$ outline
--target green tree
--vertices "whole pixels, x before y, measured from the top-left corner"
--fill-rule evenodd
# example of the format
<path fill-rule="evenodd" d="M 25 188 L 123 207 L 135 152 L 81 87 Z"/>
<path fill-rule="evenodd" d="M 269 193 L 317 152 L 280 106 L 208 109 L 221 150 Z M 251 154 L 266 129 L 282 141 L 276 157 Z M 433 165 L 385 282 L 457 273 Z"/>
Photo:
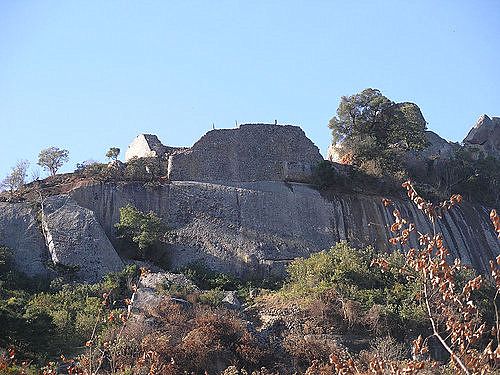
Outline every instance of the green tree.
<path fill-rule="evenodd" d="M 152 211 L 146 213 L 139 210 L 130 204 L 120 208 L 120 221 L 115 224 L 118 238 L 123 238 L 136 244 L 139 250 L 139 255 L 143 258 L 147 257 L 147 251 L 155 246 L 160 240 L 166 231 L 161 219 Z"/>
<path fill-rule="evenodd" d="M 115 159 L 116 161 L 120 153 L 120 148 L 114 147 L 112 147 L 107 151 L 106 156 L 106 157 L 114 161 Z"/>
<path fill-rule="evenodd" d="M 29 164 L 28 160 L 19 160 L 16 164 L 11 170 L 11 172 L 4 180 L 0 182 L 0 188 L 8 189 L 11 193 L 21 187 L 25 184 L 26 175 Z"/>
<path fill-rule="evenodd" d="M 381 171 L 395 172 L 400 164 L 400 159 L 404 152 L 411 150 L 419 150 L 425 147 L 426 143 L 425 133 L 426 123 L 417 105 L 412 103 L 395 103 L 383 95 L 379 90 L 368 88 L 357 94 L 342 97 L 336 115 L 329 121 L 329 127 L 332 131 L 332 143 L 337 149 L 340 157 L 348 156 L 353 164 L 359 166 L 369 162 L 375 163 Z"/>
<path fill-rule="evenodd" d="M 68 156 L 70 151 L 64 149 L 60 149 L 53 146 L 46 149 L 41 150 L 38 157 L 38 163 L 43 169 L 47 171 L 53 176 L 63 164 L 69 160 Z"/>

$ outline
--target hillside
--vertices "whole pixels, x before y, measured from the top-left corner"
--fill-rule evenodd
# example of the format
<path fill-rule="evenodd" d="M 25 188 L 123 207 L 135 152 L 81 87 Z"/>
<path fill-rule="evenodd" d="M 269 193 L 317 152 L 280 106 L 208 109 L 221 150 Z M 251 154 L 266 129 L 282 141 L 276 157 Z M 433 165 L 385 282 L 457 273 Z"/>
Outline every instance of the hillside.
<path fill-rule="evenodd" d="M 395 180 L 370 176 L 349 166 L 323 161 L 318 150 L 299 127 L 259 124 L 209 132 L 190 148 L 163 147 L 156 137 L 139 135 L 128 152 L 128 163 L 88 164 L 71 173 L 33 182 L 14 192 L 0 195 L 0 238 L 3 296 L 0 312 L 5 322 L 1 345 L 14 345 L 22 356 L 44 362 L 66 352 L 83 362 L 59 361 L 59 369 L 74 366 L 76 372 L 97 362 L 101 372 L 113 373 L 116 359 L 127 369 L 173 374 L 188 368 L 195 373 L 208 368 L 210 373 L 237 374 L 240 368 L 256 370 L 266 365 L 267 370 L 253 374 L 289 373 L 313 371 L 315 366 L 333 374 L 332 353 L 357 356 L 358 366 L 373 366 L 375 358 L 391 360 L 396 367 L 405 365 L 410 341 L 420 334 L 432 335 L 419 292 L 420 278 L 405 274 L 402 253 L 422 246 L 424 233 L 433 234 L 443 257 L 439 267 L 457 262 L 457 285 L 462 285 L 462 277 L 478 272 L 488 279 L 491 261 L 500 255 L 500 243 L 486 203 L 456 197 L 437 207 L 432 216 L 412 194 L 406 196 Z M 491 302 L 494 288 L 488 280 L 485 290 L 476 296 L 478 313 L 490 325 L 494 319 Z M 433 360 L 446 360 L 448 354 L 438 342 L 428 341 L 432 356 L 417 366 L 438 366 Z M 91 350 L 96 332 L 118 352 L 108 353 L 105 348 L 99 360 Z M 48 344 L 40 346 L 30 333 L 34 323 L 49 318 L 42 336 Z M 418 169 L 436 146 L 431 144 L 424 153 L 411 157 L 409 165 Z M 157 353 L 142 362 L 128 353 Z M 413 227 L 403 238 L 394 234 L 410 223 Z M 131 340 L 129 349 L 118 349 L 123 336 Z M 126 207 L 140 225 L 124 218 Z M 388 339 L 395 352 L 383 344 L 385 334 Z M 109 314 L 107 323 L 102 322 L 101 314 Z M 87 351 L 78 346 L 87 339 Z M 437 165 L 445 159 L 433 158 Z M 378 258 L 387 256 L 388 264 Z"/>

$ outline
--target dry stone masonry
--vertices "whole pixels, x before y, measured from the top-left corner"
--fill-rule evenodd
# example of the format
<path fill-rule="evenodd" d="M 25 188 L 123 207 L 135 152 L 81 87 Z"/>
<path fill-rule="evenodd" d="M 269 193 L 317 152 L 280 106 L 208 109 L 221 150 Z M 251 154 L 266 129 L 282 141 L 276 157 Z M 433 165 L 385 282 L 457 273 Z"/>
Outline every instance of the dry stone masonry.
<path fill-rule="evenodd" d="M 140 134 L 134 139 L 128 147 L 125 154 L 125 161 L 128 162 L 134 158 L 153 157 L 164 158 L 176 151 L 182 150 L 184 148 L 172 147 L 166 146 L 162 144 L 156 135 L 148 134 Z"/>
<path fill-rule="evenodd" d="M 323 159 L 318 149 L 299 127 L 290 125 L 254 124 L 245 124 L 236 129 L 221 129 L 209 131 L 190 148 L 186 149 L 173 148 L 162 145 L 156 136 L 141 134 L 132 142 L 127 151 L 126 160 L 130 160 L 133 156 L 140 157 L 163 156 L 168 164 L 168 178 L 173 181 L 240 182 L 249 181 L 288 181 L 305 182 L 309 180 L 316 165 Z"/>

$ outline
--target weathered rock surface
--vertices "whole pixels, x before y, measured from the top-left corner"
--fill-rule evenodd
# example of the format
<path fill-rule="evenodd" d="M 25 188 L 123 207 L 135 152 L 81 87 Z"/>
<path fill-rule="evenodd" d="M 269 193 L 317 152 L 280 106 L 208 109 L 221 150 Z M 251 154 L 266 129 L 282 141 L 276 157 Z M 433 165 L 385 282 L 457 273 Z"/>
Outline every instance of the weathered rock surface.
<path fill-rule="evenodd" d="M 491 156 L 500 159 L 500 117 L 494 117 L 490 118 L 485 114 L 480 116 L 474 127 L 469 132 L 463 141 L 464 145 L 471 148 L 475 148 L 484 153 L 485 156 Z"/>
<path fill-rule="evenodd" d="M 120 271 L 123 267 L 123 263 L 107 237 L 104 231 L 91 210 L 81 207 L 68 195 L 60 195 L 47 198 L 44 203 L 42 222 L 48 247 L 53 263 L 76 268 L 76 278 L 81 281 L 94 282 L 100 281 L 105 274 Z"/>
<path fill-rule="evenodd" d="M 184 304 L 188 304 L 190 303 L 180 298 L 170 297 L 161 291 L 171 287 L 188 292 L 200 292 L 200 289 L 191 281 L 185 275 L 167 272 L 147 272 L 140 277 L 137 291 L 134 298 L 133 305 L 134 312 L 141 312 L 154 315 L 155 311 L 162 302 L 167 298 L 178 303 Z"/>
<path fill-rule="evenodd" d="M 119 219 L 119 208 L 130 202 L 142 211 L 153 211 L 165 219 L 167 224 L 176 234 L 169 248 L 173 268 L 200 261 L 212 269 L 248 277 L 281 273 L 291 259 L 329 248 L 340 240 L 347 240 L 356 244 L 371 244 L 380 249 L 386 249 L 390 234 L 388 228 L 393 219 L 391 210 L 382 205 L 380 197 L 345 194 L 337 194 L 326 199 L 317 191 L 304 184 L 273 182 L 236 183 L 223 185 L 208 183 L 180 181 L 150 189 L 139 183 L 111 184 L 98 184 L 76 189 L 70 194 L 79 205 L 92 210 L 110 238 L 114 240 L 114 225 Z M 488 270 L 488 261 L 500 253 L 500 245 L 494 234 L 486 208 L 465 203 L 449 212 L 437 225 L 437 230 L 442 232 L 446 243 L 453 255 L 483 271 Z M 431 224 L 414 206 L 405 201 L 396 201 L 397 207 L 415 223 L 421 232 L 431 231 Z"/>
<path fill-rule="evenodd" d="M 188 150 L 172 154 L 168 161 L 168 176 L 170 180 L 185 181 L 279 181 L 287 180 L 296 181 L 306 181 L 310 178 L 313 168 L 323 159 L 318 149 L 300 127 L 288 125 L 256 124 L 246 124 L 234 129 L 221 129 L 209 131 Z"/>
<path fill-rule="evenodd" d="M 161 286 L 175 285 L 193 291 L 199 291 L 199 288 L 190 280 L 183 274 L 179 274 L 167 272 L 148 272 L 140 277 L 139 284 L 140 287 L 155 289 L 159 288 Z"/>
<path fill-rule="evenodd" d="M 234 309 L 236 310 L 241 308 L 241 304 L 237 296 L 237 292 L 235 291 L 228 291 L 224 292 L 224 297 L 222 300 L 222 305 L 226 306 L 227 308 Z"/>
<path fill-rule="evenodd" d="M 39 228 L 39 224 L 36 219 L 36 209 L 25 203 L 6 203 L 0 202 L 0 246 L 5 246 L 9 248 L 13 251 L 13 260 L 15 268 L 31 277 L 40 276 L 47 276 L 49 272 L 46 266 L 50 258 L 49 253 L 46 249 L 44 239 Z"/>
<path fill-rule="evenodd" d="M 148 134 L 140 134 L 134 139 L 128 147 L 125 154 L 125 161 L 127 162 L 134 158 L 155 157 L 163 158 L 163 157 L 176 151 L 182 150 L 183 148 L 165 146 L 161 142 L 156 135 Z"/>

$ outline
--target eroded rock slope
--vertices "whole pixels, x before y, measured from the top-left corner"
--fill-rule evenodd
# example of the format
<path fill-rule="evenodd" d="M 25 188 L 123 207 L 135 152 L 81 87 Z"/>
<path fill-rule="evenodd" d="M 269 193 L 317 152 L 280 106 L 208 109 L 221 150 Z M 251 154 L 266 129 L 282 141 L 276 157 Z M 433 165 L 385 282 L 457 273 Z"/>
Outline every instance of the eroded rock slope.
<path fill-rule="evenodd" d="M 347 240 L 356 244 L 371 244 L 379 249 L 388 249 L 389 228 L 393 221 L 392 211 L 382 205 L 380 197 L 363 195 L 337 194 L 326 199 L 316 190 L 304 184 L 273 182 L 238 183 L 227 185 L 183 181 L 152 188 L 137 183 L 119 184 L 98 184 L 74 190 L 70 195 L 82 206 L 92 210 L 110 238 L 114 241 L 114 225 L 119 219 L 119 208 L 129 202 L 144 211 L 153 211 L 164 218 L 169 227 L 176 233 L 168 250 L 174 267 L 200 261 L 213 268 L 246 276 L 253 274 L 281 273 L 284 266 L 292 259 L 328 248 L 340 240 Z M 488 270 L 488 261 L 500 253 L 500 247 L 488 218 L 488 210 L 480 206 L 473 206 L 465 202 L 447 214 L 437 225 L 453 255 L 483 271 Z M 431 231 L 430 222 L 408 201 L 395 201 L 398 208 L 416 224 L 420 231 Z"/>
<path fill-rule="evenodd" d="M 391 209 L 384 207 L 380 197 L 357 194 L 335 194 L 326 199 L 316 190 L 304 184 L 271 181 L 224 184 L 178 181 L 150 188 L 141 183 L 99 183 L 78 187 L 67 194 L 47 198 L 43 217 L 45 233 L 40 232 L 42 225 L 37 225 L 36 215 L 29 203 L 0 203 L 0 245 L 10 246 L 14 250 L 17 267 L 31 275 L 45 272 L 44 262 L 50 260 L 68 266 L 76 266 L 79 280 L 96 281 L 106 273 L 120 269 L 123 264 L 112 244 L 117 245 L 114 226 L 119 219 L 119 208 L 129 203 L 144 211 L 153 211 L 162 217 L 172 231 L 171 242 L 166 248 L 173 268 L 200 261 L 211 268 L 245 277 L 256 277 L 273 274 L 281 274 L 291 259 L 329 248 L 341 239 L 362 245 L 370 244 L 379 249 L 388 249 L 389 228 L 393 221 Z M 464 203 L 451 211 L 437 224 L 437 230 L 443 233 L 446 244 L 454 256 L 484 272 L 488 269 L 488 261 L 500 253 L 500 247 L 489 221 L 487 208 Z M 412 204 L 401 200 L 395 202 L 399 209 L 415 223 L 421 232 L 431 231 L 430 223 Z"/>

